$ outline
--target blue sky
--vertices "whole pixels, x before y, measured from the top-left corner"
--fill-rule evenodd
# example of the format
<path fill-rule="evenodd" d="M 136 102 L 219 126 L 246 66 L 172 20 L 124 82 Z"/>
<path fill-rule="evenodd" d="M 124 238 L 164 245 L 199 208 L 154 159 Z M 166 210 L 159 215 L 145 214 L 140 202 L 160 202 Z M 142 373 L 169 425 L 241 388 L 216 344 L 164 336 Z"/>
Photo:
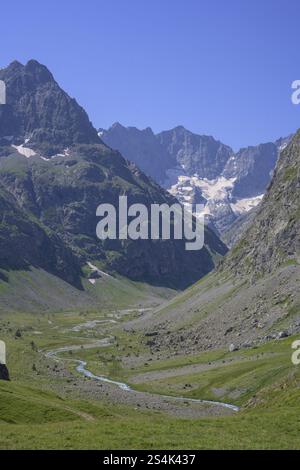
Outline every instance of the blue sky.
<path fill-rule="evenodd" d="M 49 67 L 60 85 L 86 109 L 96 127 L 107 127 L 116 121 L 141 128 L 149 126 L 158 131 L 182 125 L 195 132 L 212 135 L 235 148 L 272 140 L 290 133 L 300 127 L 300 108 L 291 103 L 291 82 L 300 78 L 299 42 L 300 0 L 73 0 L 16 0 L 1 3 L 1 33 L 0 68 L 15 59 L 24 62 L 33 57 Z"/>

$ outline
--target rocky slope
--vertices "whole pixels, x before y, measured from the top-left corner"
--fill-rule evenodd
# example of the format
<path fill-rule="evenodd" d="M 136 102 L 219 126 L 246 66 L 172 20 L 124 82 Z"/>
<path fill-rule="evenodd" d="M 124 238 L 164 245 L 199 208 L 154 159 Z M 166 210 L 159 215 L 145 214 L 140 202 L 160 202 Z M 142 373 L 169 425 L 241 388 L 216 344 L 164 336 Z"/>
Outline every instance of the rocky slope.
<path fill-rule="evenodd" d="M 15 62 L 6 69 L 0 71 L 0 79 L 5 81 L 7 89 L 7 104 L 0 107 L 0 180 L 3 202 L 0 208 L 0 266 L 4 269 L 19 269 L 32 265 L 60 275 L 67 281 L 80 286 L 81 268 L 88 262 L 99 262 L 104 270 L 114 271 L 133 279 L 176 288 L 183 288 L 213 269 L 216 258 L 226 253 L 226 247 L 210 230 L 206 230 L 205 247 L 199 252 L 187 252 L 183 240 L 153 241 L 149 240 L 129 241 L 99 241 L 96 236 L 96 208 L 103 202 L 117 205 L 119 195 L 127 194 L 129 203 L 142 203 L 149 207 L 151 203 L 174 203 L 172 196 L 147 177 L 133 164 L 125 160 L 120 154 L 103 144 L 82 108 L 59 87 L 48 70 L 35 61 L 30 61 L 24 66 Z"/>
<path fill-rule="evenodd" d="M 289 145 L 282 152 L 270 186 L 264 199 L 247 234 L 240 242 L 226 260 L 226 267 L 234 271 L 253 275 L 272 272 L 284 263 L 300 263 L 300 257 L 300 142 L 300 131 L 298 131 Z"/>
<path fill-rule="evenodd" d="M 140 168 L 162 185 L 184 204 L 192 204 L 201 203 L 205 205 L 204 213 L 208 222 L 217 233 L 221 234 L 228 230 L 232 223 L 238 218 L 259 204 L 272 176 L 279 153 L 289 143 L 290 137 L 282 139 L 274 143 L 269 143 L 243 149 L 236 153 L 229 147 L 217 141 L 212 137 L 194 134 L 181 126 L 155 135 L 150 128 L 141 131 L 132 127 L 126 128 L 116 122 L 109 130 L 99 129 L 99 135 L 108 145 L 119 150 L 130 160 L 138 164 Z"/>
<path fill-rule="evenodd" d="M 146 315 L 130 327 L 143 330 L 147 333 L 155 331 L 152 347 L 154 352 L 165 348 L 176 353 L 184 353 L 223 347 L 233 350 L 251 346 L 274 339 L 279 339 L 300 332 L 300 151 L 300 130 L 281 154 L 270 186 L 254 219 L 241 239 L 223 260 L 217 270 L 160 309 L 151 317 Z"/>
<path fill-rule="evenodd" d="M 259 208 L 259 205 L 242 214 L 232 223 L 232 224 L 228 229 L 224 231 L 222 235 L 222 239 L 229 248 L 233 247 L 244 237 L 248 230 L 251 226 L 256 216 L 256 214 Z"/>

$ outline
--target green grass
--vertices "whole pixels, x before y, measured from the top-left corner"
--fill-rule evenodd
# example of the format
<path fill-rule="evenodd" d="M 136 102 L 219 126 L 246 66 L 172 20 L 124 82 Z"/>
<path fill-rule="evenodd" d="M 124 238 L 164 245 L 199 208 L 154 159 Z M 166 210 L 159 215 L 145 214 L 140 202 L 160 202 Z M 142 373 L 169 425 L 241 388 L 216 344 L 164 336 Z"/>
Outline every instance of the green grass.
<path fill-rule="evenodd" d="M 196 374 L 188 374 L 152 381 L 149 379 L 146 384 L 138 386 L 138 390 L 146 390 L 157 393 L 172 395 L 180 395 L 189 398 L 195 398 L 222 401 L 238 405 L 243 405 L 259 391 L 263 387 L 285 376 L 288 368 L 292 369 L 292 365 L 288 365 L 283 362 L 281 357 L 276 357 L 265 359 L 250 360 L 227 365 L 220 366 L 208 371 L 200 372 Z M 289 362 L 291 355 L 289 352 Z"/>
<path fill-rule="evenodd" d="M 84 402 L 76 404 L 79 409 L 93 417 L 93 421 L 88 421 L 84 418 L 72 419 L 70 415 L 64 416 L 54 415 L 46 422 L 37 425 L 34 420 L 37 415 L 36 407 L 31 409 L 32 419 L 31 423 L 25 424 L 21 417 L 17 424 L 0 423 L 0 449 L 166 449 L 300 449 L 300 420 L 299 391 L 292 391 L 273 390 L 274 399 L 269 406 L 263 405 L 259 408 L 229 417 L 192 420 L 177 419 L 158 413 L 149 413 L 133 410 L 129 408 L 99 404 L 91 404 Z"/>
<path fill-rule="evenodd" d="M 68 404 L 54 395 L 47 393 L 14 383 L 10 383 L 0 382 L 0 406 L 1 412 L 0 419 L 0 423 L 21 424 L 35 424 L 57 422 L 63 422 L 78 419 L 77 411 L 73 412 L 69 410 Z"/>
<path fill-rule="evenodd" d="M 102 352 L 97 358 L 94 350 L 90 350 L 81 355 L 88 363 L 90 368 L 94 373 L 109 374 L 115 379 L 126 380 L 134 388 L 141 391 L 148 391 L 164 395 L 185 396 L 183 397 L 223 401 L 242 406 L 260 390 L 287 376 L 296 369 L 291 362 L 291 356 L 292 352 L 291 345 L 296 338 L 289 338 L 281 341 L 274 341 L 253 349 L 242 350 L 232 353 L 222 350 L 217 350 L 192 356 L 171 358 L 173 359 L 154 361 L 125 370 L 120 363 L 116 364 L 118 356 L 114 356 L 112 349 Z M 210 367 L 206 370 L 202 368 L 197 372 L 182 373 L 181 368 L 194 365 L 206 365 L 210 362 Z M 154 372 L 171 371 L 171 375 L 158 379 L 152 378 Z M 148 372 L 144 382 L 136 382 L 132 378 Z"/>
<path fill-rule="evenodd" d="M 82 281 L 83 291 L 77 289 L 61 279 L 41 269 L 31 267 L 27 270 L 10 271 L 0 270 L 0 275 L 4 276 L 8 281 L 0 279 L 0 312 L 20 312 L 25 313 L 38 312 L 36 313 L 59 311 L 63 312 L 70 311 L 98 311 L 100 305 L 101 309 L 108 308 L 113 309 L 134 307 L 155 306 L 175 296 L 176 292 L 172 289 L 152 286 L 142 282 L 135 282 L 118 275 L 113 276 L 103 276 L 93 285 L 85 278 L 91 270 L 85 266 Z"/>
<path fill-rule="evenodd" d="M 49 375 L 49 367 L 54 367 L 54 363 L 36 350 L 46 350 L 69 344 L 79 344 L 93 339 L 100 334 L 92 331 L 71 332 L 72 326 L 95 318 L 95 312 L 70 312 L 63 314 L 58 312 L 51 314 L 1 314 L 0 319 L 0 337 L 7 342 L 9 368 L 12 382 L 0 382 L 0 449 L 233 449 L 298 449 L 300 445 L 300 368 L 291 364 L 291 343 L 295 338 L 271 342 L 256 348 L 243 350 L 232 353 L 222 350 L 149 362 L 148 366 L 141 363 L 129 369 L 124 368 L 122 358 L 128 354 L 137 355 L 149 354 L 144 338 L 136 333 L 126 334 L 117 326 L 110 332 L 117 337 L 115 344 L 106 348 L 75 351 L 71 357 L 87 359 L 88 368 L 130 382 L 131 377 L 144 372 L 173 370 L 173 376 L 164 380 L 148 380 L 134 387 L 149 391 L 225 401 L 242 405 L 242 410 L 233 416 L 192 419 L 176 418 L 162 412 L 144 411 L 127 406 L 112 405 L 101 399 L 89 399 L 64 393 L 65 378 Z M 180 376 L 177 372 L 184 366 L 209 363 L 213 364 L 210 370 Z M 97 319 L 106 318 L 110 311 L 104 310 L 97 312 Z M 15 340 L 15 331 L 21 329 L 21 338 Z M 68 368 L 74 372 L 74 363 L 68 361 Z M 221 395 L 215 396 L 215 389 L 224 389 Z M 31 367 L 36 364 L 36 371 Z M 185 388 L 187 382 L 191 387 Z"/>

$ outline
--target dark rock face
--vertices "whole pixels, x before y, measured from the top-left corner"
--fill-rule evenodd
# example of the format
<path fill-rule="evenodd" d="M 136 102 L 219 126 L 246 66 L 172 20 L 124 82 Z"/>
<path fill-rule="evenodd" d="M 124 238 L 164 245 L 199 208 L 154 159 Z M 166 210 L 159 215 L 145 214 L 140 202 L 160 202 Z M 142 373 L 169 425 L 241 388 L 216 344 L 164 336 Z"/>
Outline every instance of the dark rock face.
<path fill-rule="evenodd" d="M 117 152 L 103 144 L 88 120 L 86 113 L 60 89 L 49 71 L 33 60 L 24 66 L 16 62 L 0 72 L 0 78 L 6 82 L 8 91 L 8 102 L 0 116 L 0 269 L 23 269 L 32 265 L 45 269 L 80 287 L 81 266 L 88 261 L 101 261 L 105 268 L 135 279 L 172 287 L 183 288 L 197 280 L 213 268 L 215 258 L 226 253 L 227 249 L 214 233 L 207 229 L 204 248 L 197 252 L 185 251 L 185 240 L 140 240 L 135 242 L 114 240 L 101 241 L 96 238 L 96 226 L 99 220 L 96 216 L 96 209 L 100 203 L 111 203 L 117 206 L 119 196 L 127 194 L 129 204 L 142 203 L 149 207 L 153 203 L 175 203 L 175 199 L 140 171 L 134 164 L 127 161 Z M 34 149 L 35 154 L 26 159 L 19 145 Z"/>
<path fill-rule="evenodd" d="M 188 175 L 198 174 L 200 178 L 214 179 L 221 174 L 228 160 L 233 153 L 232 149 L 211 137 L 194 134 L 180 126 L 172 130 L 160 133 L 157 137 L 162 146 L 167 149 L 167 151 L 175 162 L 184 168 Z"/>
<path fill-rule="evenodd" d="M 10 380 L 9 376 L 9 372 L 6 365 L 0 363 L 0 380 L 10 381 L 8 380 Z"/>
<path fill-rule="evenodd" d="M 194 134 L 181 126 L 171 130 L 155 135 L 151 129 L 139 130 L 133 127 L 126 128 L 116 122 L 108 131 L 101 129 L 100 134 L 102 139 L 108 145 L 120 151 L 125 157 L 134 162 L 147 174 L 160 183 L 163 184 L 167 177 L 167 170 L 172 168 L 183 167 L 188 174 L 192 174 L 197 173 L 200 177 L 212 179 L 221 174 L 227 161 L 233 153 L 232 149 L 217 141 L 212 137 Z"/>
<path fill-rule="evenodd" d="M 140 130 L 134 127 L 127 128 L 118 123 L 114 123 L 109 130 L 100 129 L 99 134 L 103 141 L 112 148 L 118 150 L 124 157 L 133 162 L 143 171 L 149 176 L 159 183 L 163 183 L 166 177 L 166 173 L 167 169 L 173 166 L 173 161 L 166 148 L 161 145 L 157 137 L 150 128 L 144 130 Z"/>
<path fill-rule="evenodd" d="M 271 180 L 278 156 L 278 149 L 276 144 L 272 143 L 265 144 L 262 144 L 255 147 L 250 147 L 240 150 L 227 164 L 223 173 L 226 178 L 236 178 L 233 190 L 232 195 L 236 197 L 247 198 L 257 196 L 263 194 Z"/>
<path fill-rule="evenodd" d="M 13 136 L 15 141 L 29 139 L 28 147 L 42 149 L 45 155 L 52 155 L 74 143 L 100 143 L 100 140 L 85 111 L 77 104 L 76 100 L 71 98 L 60 88 L 47 68 L 32 59 L 25 66 L 15 61 L 5 69 L 0 70 L 0 80 L 5 81 L 7 94 L 7 104 L 0 107 L 0 138 L 4 136 Z"/>
<path fill-rule="evenodd" d="M 80 277 L 81 271 L 80 264 L 71 251 L 53 231 L 45 226 L 29 212 L 24 208 L 20 207 L 15 197 L 6 190 L 0 182 L 0 184 L 0 268 L 5 269 L 21 269 L 25 270 L 32 266 L 36 266 L 44 269 L 60 277 L 66 281 L 78 287 L 81 287 Z M 26 197 L 24 191 L 22 197 Z"/>

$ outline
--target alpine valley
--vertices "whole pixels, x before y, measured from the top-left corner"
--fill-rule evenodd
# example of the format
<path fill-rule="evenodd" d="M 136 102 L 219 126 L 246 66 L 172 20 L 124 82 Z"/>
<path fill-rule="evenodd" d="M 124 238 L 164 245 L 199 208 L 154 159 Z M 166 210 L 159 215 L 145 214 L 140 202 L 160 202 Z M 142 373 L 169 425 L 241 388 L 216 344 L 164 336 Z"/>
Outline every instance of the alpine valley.
<path fill-rule="evenodd" d="M 142 131 L 115 124 L 108 130 L 96 130 L 79 104 L 61 89 L 48 69 L 33 59 L 24 65 L 16 61 L 0 71 L 0 79 L 6 84 L 7 102 L 0 106 L 0 340 L 0 449 L 298 449 L 300 445 L 300 368 L 292 358 L 300 356 L 300 132 L 278 141 L 236 151 L 210 137 L 197 135 L 181 127 L 155 135 L 149 128 Z M 96 236 L 96 209 L 101 202 L 117 204 L 121 195 L 127 195 L 130 203 L 143 203 L 148 207 L 153 203 L 202 203 L 209 222 L 205 228 L 205 245 L 199 252 L 185 251 L 185 240 L 98 240 Z M 106 456 L 114 464 L 113 452 Z"/>

